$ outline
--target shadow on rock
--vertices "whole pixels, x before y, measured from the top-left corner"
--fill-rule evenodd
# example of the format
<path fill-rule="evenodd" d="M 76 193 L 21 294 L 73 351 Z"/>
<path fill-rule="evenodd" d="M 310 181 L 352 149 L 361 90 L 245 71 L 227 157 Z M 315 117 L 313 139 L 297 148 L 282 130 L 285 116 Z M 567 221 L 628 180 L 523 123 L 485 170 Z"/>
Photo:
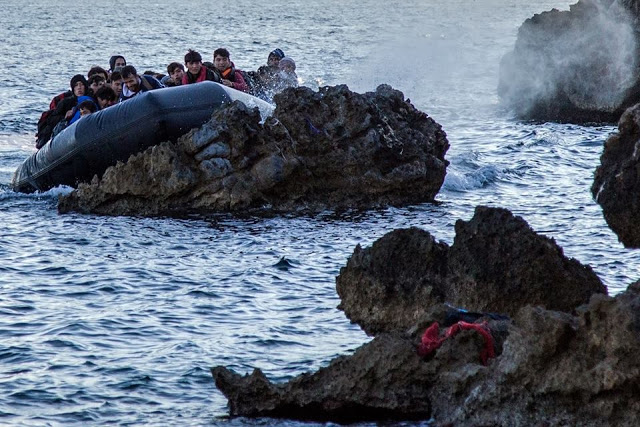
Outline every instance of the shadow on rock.
<path fill-rule="evenodd" d="M 640 405 L 636 398 L 640 385 L 640 362 L 636 356 L 640 350 L 640 283 L 612 299 L 591 269 L 565 257 L 552 239 L 537 235 L 524 220 L 503 209 L 478 207 L 471 221 L 456 223 L 456 238 L 452 247 L 437 241 L 427 232 L 414 228 L 390 232 L 366 249 L 358 247 L 336 281 L 344 312 L 374 338 L 350 356 L 339 357 L 315 373 L 301 375 L 284 384 L 273 384 L 258 370 L 243 377 L 221 366 L 211 369 L 216 385 L 228 397 L 231 416 L 272 417 L 344 422 L 387 419 L 428 420 L 433 417 L 438 424 L 473 425 L 633 425 Z M 487 312 L 470 312 L 450 307 L 445 300 L 477 310 L 497 310 L 510 316 Z M 423 352 L 431 337 L 437 339 L 437 345 Z M 480 357 L 490 343 L 489 360 Z M 438 333 L 437 325 L 450 326 L 445 333 Z"/>
<path fill-rule="evenodd" d="M 319 211 L 326 209 L 362 208 L 432 202 L 443 183 L 448 162 L 443 158 L 449 146 L 440 125 L 411 105 L 400 92 L 382 84 L 374 93 L 358 94 L 350 91 L 346 86 L 326 87 L 315 92 L 307 88 L 288 89 L 275 97 L 276 109 L 263 123 L 258 111 L 237 102 L 216 111 L 208 123 L 173 142 L 166 142 L 151 148 L 107 170 L 102 178 L 79 186 L 77 190 L 59 199 L 59 212 L 75 211 L 112 215 L 151 215 L 206 211 L 240 211 L 257 208 L 280 212 Z"/>

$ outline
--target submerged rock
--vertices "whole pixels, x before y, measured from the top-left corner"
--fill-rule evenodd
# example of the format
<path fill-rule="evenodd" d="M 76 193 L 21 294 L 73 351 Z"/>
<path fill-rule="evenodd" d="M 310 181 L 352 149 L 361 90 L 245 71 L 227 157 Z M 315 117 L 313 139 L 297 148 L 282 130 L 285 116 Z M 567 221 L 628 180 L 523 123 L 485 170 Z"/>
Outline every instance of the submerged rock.
<path fill-rule="evenodd" d="M 536 235 L 524 221 L 505 210 L 479 207 L 471 221 L 456 223 L 456 240 L 451 248 L 437 241 L 428 233 L 415 228 L 391 232 L 366 249 L 357 248 L 337 281 L 344 311 L 376 338 L 359 348 L 352 356 L 341 356 L 314 374 L 303 374 L 284 384 L 272 384 L 259 369 L 243 377 L 221 366 L 211 369 L 217 387 L 227 396 L 232 416 L 273 417 L 342 422 L 394 419 L 427 420 L 434 418 L 438 425 L 633 425 L 640 405 L 637 400 L 640 384 L 640 362 L 636 356 L 640 350 L 640 282 L 612 299 L 590 269 L 566 258 L 552 240 Z M 417 355 L 419 339 L 429 323 L 452 324 L 445 315 L 451 310 L 441 302 L 450 298 L 488 309 L 495 307 L 513 315 L 509 321 L 486 314 L 480 319 L 493 337 L 496 358 L 483 365 L 478 357 L 486 343 L 476 331 L 463 331 L 447 340 L 436 350 L 423 358 Z M 550 310 L 542 305 L 564 311 Z"/>
<path fill-rule="evenodd" d="M 536 15 L 522 23 L 513 51 L 506 54 L 501 61 L 498 92 L 503 102 L 515 111 L 518 118 L 582 123 L 587 122 L 616 122 L 626 108 L 640 101 L 640 70 L 638 63 L 640 48 L 637 35 L 640 28 L 638 21 L 640 14 L 637 0 L 581 0 L 567 11 L 554 10 Z"/>
<path fill-rule="evenodd" d="M 606 222 L 616 234 L 625 247 L 640 248 L 640 176 L 638 172 L 640 168 L 640 103 L 626 111 L 621 118 L 618 125 L 618 132 L 611 135 L 606 142 L 600 159 L 601 163 L 596 170 L 591 192 L 597 203 L 601 205 Z"/>
<path fill-rule="evenodd" d="M 60 199 L 60 212 L 75 211 L 114 215 L 152 215 L 191 211 L 236 211 L 264 207 L 277 211 L 365 208 L 433 201 L 443 182 L 448 162 L 443 158 L 449 146 L 440 125 L 412 106 L 402 93 L 382 84 L 375 92 L 360 94 L 349 91 L 346 86 L 326 87 L 315 92 L 307 88 L 288 89 L 275 97 L 276 107 L 274 114 L 263 123 L 257 109 L 252 110 L 238 102 L 215 112 L 209 122 L 179 139 L 176 143 L 167 142 L 151 148 L 108 170 L 101 179 L 95 179 Z"/>

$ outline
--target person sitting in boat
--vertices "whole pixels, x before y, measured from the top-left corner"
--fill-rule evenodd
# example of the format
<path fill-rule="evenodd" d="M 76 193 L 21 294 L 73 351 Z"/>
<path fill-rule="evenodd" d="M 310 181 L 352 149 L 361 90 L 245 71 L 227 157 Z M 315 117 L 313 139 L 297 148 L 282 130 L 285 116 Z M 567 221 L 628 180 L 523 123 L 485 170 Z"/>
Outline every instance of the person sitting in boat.
<path fill-rule="evenodd" d="M 137 71 L 134 66 L 128 65 L 122 68 L 121 73 L 123 80 L 123 85 L 122 92 L 119 99 L 119 102 L 123 102 L 136 96 L 141 93 L 151 90 L 162 88 L 165 87 L 156 78 L 150 75 L 138 75 Z"/>
<path fill-rule="evenodd" d="M 95 94 L 99 88 L 105 85 L 106 85 L 106 79 L 100 74 L 94 74 L 87 80 L 89 87 L 89 93 L 91 94 Z"/>
<path fill-rule="evenodd" d="M 121 55 L 112 55 L 109 61 L 110 68 L 109 73 L 111 74 L 116 71 L 121 71 L 121 70 L 125 65 L 126 67 L 126 59 Z"/>
<path fill-rule="evenodd" d="M 101 110 L 110 106 L 114 105 L 117 101 L 117 97 L 115 92 L 111 86 L 106 85 L 101 87 L 95 92 L 94 97 L 98 105 Z"/>
<path fill-rule="evenodd" d="M 185 55 L 184 60 L 187 70 L 183 75 L 182 80 L 182 84 L 191 84 L 201 82 L 206 80 L 221 83 L 220 79 L 213 71 L 208 68 L 203 66 L 202 61 L 202 57 L 199 52 L 189 49 Z"/>
<path fill-rule="evenodd" d="M 278 86 L 278 91 L 282 90 L 289 87 L 298 87 L 298 77 L 295 71 L 296 67 L 295 61 L 291 58 L 286 56 L 279 61 L 279 69 L 280 67 Z"/>
<path fill-rule="evenodd" d="M 97 66 L 94 66 L 88 71 L 87 76 L 88 81 L 92 76 L 97 75 L 101 76 L 105 81 L 108 80 L 109 76 L 108 72 L 101 67 L 96 65 Z"/>
<path fill-rule="evenodd" d="M 167 86 L 177 86 L 182 84 L 185 68 L 181 63 L 177 62 L 171 62 L 167 67 L 168 77 L 165 84 Z"/>
<path fill-rule="evenodd" d="M 213 55 L 214 63 L 217 73 L 221 80 L 222 84 L 240 91 L 248 92 L 248 86 L 244 79 L 242 71 L 235 68 L 234 64 L 230 59 L 230 54 L 228 50 L 224 48 L 219 48 L 215 50 Z"/>
<path fill-rule="evenodd" d="M 80 118 L 84 117 L 97 111 L 97 107 L 95 103 L 93 101 L 89 100 L 85 100 L 78 105 L 78 109 L 80 113 Z"/>
<path fill-rule="evenodd" d="M 121 92 L 122 94 L 123 80 L 120 71 L 115 71 L 111 73 L 110 78 L 110 85 L 115 92 L 116 94 L 116 100 L 120 98 Z"/>
<path fill-rule="evenodd" d="M 253 95 L 270 102 L 273 95 L 273 90 L 277 83 L 279 70 L 278 63 L 285 55 L 281 49 L 277 48 L 270 52 L 267 59 L 267 65 L 260 66 L 257 71 L 250 71 L 245 73 L 245 80 L 249 87 L 249 92 Z"/>
<path fill-rule="evenodd" d="M 36 148 L 40 149 L 43 146 L 51 139 L 54 130 L 57 124 L 64 120 L 68 119 L 71 115 L 69 112 L 76 106 L 78 97 L 86 94 L 89 90 L 87 81 L 81 73 L 73 76 L 70 82 L 71 91 L 66 92 L 58 95 L 50 102 L 50 109 L 42 114 L 38 124 L 38 131 L 36 135 Z"/>

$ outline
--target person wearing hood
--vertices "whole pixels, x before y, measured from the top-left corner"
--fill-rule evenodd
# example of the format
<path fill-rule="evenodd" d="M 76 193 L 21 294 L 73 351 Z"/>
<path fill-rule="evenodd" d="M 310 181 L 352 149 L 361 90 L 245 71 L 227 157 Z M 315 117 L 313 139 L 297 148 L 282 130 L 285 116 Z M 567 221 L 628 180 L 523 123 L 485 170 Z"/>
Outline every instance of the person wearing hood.
<path fill-rule="evenodd" d="M 279 91 L 289 87 L 298 87 L 298 77 L 295 71 L 296 67 L 295 61 L 289 57 L 283 57 L 279 62 L 278 66 L 280 70 L 279 75 Z"/>
<path fill-rule="evenodd" d="M 244 79 L 242 70 L 236 69 L 232 61 L 230 59 L 230 55 L 227 49 L 223 48 L 219 48 L 214 51 L 213 58 L 216 71 L 221 80 L 222 84 L 240 91 L 247 92 L 249 91 L 248 86 Z"/>
<path fill-rule="evenodd" d="M 219 77 L 211 70 L 203 65 L 201 56 L 199 52 L 189 49 L 184 58 L 184 61 L 187 71 L 182 74 L 182 85 L 197 83 L 207 80 L 219 83 L 221 82 Z"/>
<path fill-rule="evenodd" d="M 126 60 L 123 56 L 119 55 L 114 55 L 110 57 L 109 64 L 110 66 L 109 73 L 111 73 L 115 71 L 120 71 L 123 67 L 127 65 Z"/>
<path fill-rule="evenodd" d="M 87 81 L 81 73 L 73 76 L 70 82 L 71 90 L 59 95 L 53 99 L 50 105 L 50 110 L 44 113 L 41 117 L 38 123 L 38 130 L 36 144 L 36 148 L 40 149 L 43 146 L 51 139 L 54 130 L 59 123 L 68 120 L 72 115 L 71 111 L 78 103 L 78 98 L 87 94 L 89 90 Z"/>

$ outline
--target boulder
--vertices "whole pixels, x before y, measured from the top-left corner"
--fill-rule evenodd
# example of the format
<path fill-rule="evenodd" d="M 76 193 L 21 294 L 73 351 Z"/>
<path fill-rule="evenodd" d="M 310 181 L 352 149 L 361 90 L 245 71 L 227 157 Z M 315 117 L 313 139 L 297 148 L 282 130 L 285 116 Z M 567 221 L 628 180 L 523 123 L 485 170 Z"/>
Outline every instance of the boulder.
<path fill-rule="evenodd" d="M 415 324 L 434 304 L 447 303 L 473 311 L 492 312 L 514 315 L 527 304 L 539 305 L 552 310 L 570 312 L 578 306 L 587 302 L 593 293 L 606 293 L 606 289 L 590 267 L 582 265 L 574 259 L 567 259 L 554 240 L 535 233 L 523 219 L 504 209 L 479 206 L 470 222 L 459 220 L 455 224 L 456 235 L 452 246 L 437 241 L 427 232 L 414 228 L 394 231 L 384 236 L 366 250 L 358 246 L 336 280 L 336 288 L 341 300 L 340 307 L 351 321 L 359 324 L 366 333 L 373 335 L 385 331 L 403 331 Z"/>
<path fill-rule="evenodd" d="M 612 134 L 606 142 L 600 160 L 600 164 L 597 168 L 591 190 L 592 194 L 596 201 L 602 208 L 605 220 L 609 226 L 616 234 L 625 247 L 640 248 L 640 103 L 625 111 L 618 124 L 618 132 Z"/>
<path fill-rule="evenodd" d="M 257 109 L 249 109 L 239 101 L 216 111 L 209 122 L 183 136 L 176 142 L 166 142 L 151 148 L 108 170 L 101 179 L 97 179 L 60 198 L 59 212 L 74 211 L 112 215 L 152 215 L 202 211 L 235 211 L 258 209 L 286 212 L 305 210 L 316 211 L 327 209 L 362 208 L 432 202 L 443 183 L 447 164 L 444 156 L 449 146 L 444 132 L 438 124 L 425 114 L 415 109 L 402 93 L 384 84 L 367 94 L 353 93 L 345 85 L 321 88 L 317 93 L 308 88 L 287 89 L 275 97 L 276 107 L 273 115 L 263 122 Z"/>
<path fill-rule="evenodd" d="M 493 425 L 497 426 L 540 425 L 634 425 L 640 405 L 637 398 L 640 387 L 640 281 L 615 297 L 607 297 L 605 289 L 590 269 L 566 258 L 552 240 L 535 234 L 524 220 L 503 209 L 479 207 L 470 222 L 458 221 L 453 247 L 437 241 L 427 232 L 414 228 L 390 232 L 366 249 L 358 247 L 337 280 L 342 309 L 375 338 L 348 356 L 341 356 L 315 373 L 304 373 L 283 384 L 272 384 L 259 369 L 244 377 L 222 366 L 211 369 L 217 387 L 228 397 L 231 416 L 271 417 L 344 423 L 377 420 L 434 420 L 437 425 Z M 462 325 L 448 317 L 452 309 L 441 302 L 451 298 L 457 302 L 475 303 L 480 308 L 502 308 L 511 318 L 496 318 L 493 313 L 453 312 L 463 315 L 479 314 L 475 326 L 491 333 L 492 343 L 474 329 L 439 336 L 445 338 L 435 351 L 423 353 L 423 334 L 430 323 Z M 496 354 L 485 363 L 480 356 L 489 343 Z"/>
<path fill-rule="evenodd" d="M 616 122 L 625 109 L 640 101 L 640 68 L 638 62 L 640 51 L 637 34 L 640 28 L 638 22 L 640 16 L 638 0 L 581 0 L 567 11 L 554 10 L 538 14 L 526 20 L 518 30 L 518 36 L 513 51 L 507 53 L 501 60 L 498 92 L 504 104 L 513 110 L 519 118 L 538 120 L 582 123 L 587 122 Z"/>

